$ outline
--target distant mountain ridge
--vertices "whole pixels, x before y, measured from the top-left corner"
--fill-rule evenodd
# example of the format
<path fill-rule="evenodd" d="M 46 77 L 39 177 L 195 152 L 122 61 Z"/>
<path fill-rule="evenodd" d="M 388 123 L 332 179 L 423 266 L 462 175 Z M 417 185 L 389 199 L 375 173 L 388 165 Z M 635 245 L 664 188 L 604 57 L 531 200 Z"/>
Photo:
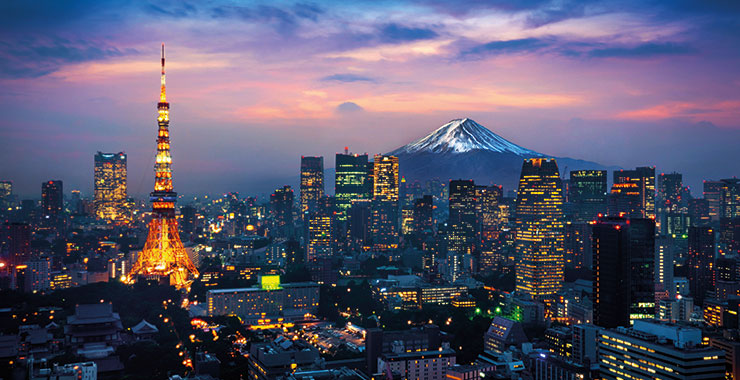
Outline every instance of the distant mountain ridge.
<path fill-rule="evenodd" d="M 495 183 L 503 186 L 508 190 L 515 190 L 518 184 L 523 160 L 527 158 L 552 157 L 520 146 L 498 135 L 482 125 L 469 118 L 453 119 L 426 136 L 387 153 L 399 157 L 400 174 L 408 181 L 426 182 L 431 179 L 437 178 L 444 182 L 451 179 L 472 179 L 481 184 Z M 563 177 L 568 177 L 564 169 L 573 170 L 591 169 L 608 170 L 614 169 L 594 162 L 564 157 L 555 157 Z"/>

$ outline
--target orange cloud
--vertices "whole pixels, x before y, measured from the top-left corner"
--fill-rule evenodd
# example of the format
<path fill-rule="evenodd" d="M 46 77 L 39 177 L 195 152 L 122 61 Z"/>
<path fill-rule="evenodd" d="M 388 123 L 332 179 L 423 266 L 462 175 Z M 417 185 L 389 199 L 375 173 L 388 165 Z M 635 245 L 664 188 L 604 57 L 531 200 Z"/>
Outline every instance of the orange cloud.
<path fill-rule="evenodd" d="M 696 121 L 709 121 L 717 123 L 722 123 L 726 121 L 735 120 L 740 116 L 740 100 L 725 101 L 712 103 L 690 102 L 671 102 L 657 105 L 641 109 L 622 112 L 616 115 L 618 118 L 631 119 L 642 119 L 651 120 L 675 118 L 687 118 Z"/>

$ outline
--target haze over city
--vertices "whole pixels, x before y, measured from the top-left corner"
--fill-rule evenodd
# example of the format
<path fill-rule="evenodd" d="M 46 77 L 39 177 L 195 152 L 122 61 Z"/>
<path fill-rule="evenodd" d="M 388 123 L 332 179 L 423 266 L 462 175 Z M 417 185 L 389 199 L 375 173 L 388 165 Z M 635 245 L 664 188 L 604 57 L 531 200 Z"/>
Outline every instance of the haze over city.
<path fill-rule="evenodd" d="M 278 183 L 296 181 L 299 154 L 330 156 L 348 146 L 355 152 L 385 153 L 423 136 L 452 119 L 469 117 L 518 145 L 553 156 L 577 158 L 623 168 L 654 164 L 659 172 L 682 171 L 685 183 L 698 190 L 703 179 L 728 177 L 737 173 L 740 106 L 740 86 L 738 5 L 734 2 L 579 2 L 519 1 L 450 3 L 437 1 L 389 2 L 167 2 L 80 1 L 71 3 L 7 2 L 0 6 L 0 115 L 0 161 L 0 177 L 13 179 L 16 194 L 35 195 L 42 180 L 64 177 L 66 188 L 92 194 L 92 155 L 97 151 L 125 151 L 129 158 L 129 194 L 140 195 L 150 191 L 154 149 L 153 133 L 158 72 L 150 68 L 158 61 L 160 41 L 167 45 L 169 86 L 177 189 L 183 194 L 272 191 Z"/>

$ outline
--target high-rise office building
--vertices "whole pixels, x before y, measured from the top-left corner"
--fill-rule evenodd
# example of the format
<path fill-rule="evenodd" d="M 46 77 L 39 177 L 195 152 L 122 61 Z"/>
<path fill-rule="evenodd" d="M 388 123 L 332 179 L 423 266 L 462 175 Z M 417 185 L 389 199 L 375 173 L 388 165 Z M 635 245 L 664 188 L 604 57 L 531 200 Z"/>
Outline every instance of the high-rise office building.
<path fill-rule="evenodd" d="M 593 310 L 594 324 L 603 327 L 629 326 L 630 289 L 629 240 L 628 226 L 625 219 L 619 218 L 602 218 L 592 227 L 593 231 Z"/>
<path fill-rule="evenodd" d="M 638 218 L 643 216 L 641 196 L 640 189 L 638 184 L 629 182 L 630 183 L 614 183 L 608 196 L 608 215 L 613 216 L 622 216 Z"/>
<path fill-rule="evenodd" d="M 703 198 L 707 200 L 708 203 L 710 220 L 713 222 L 719 221 L 720 215 L 720 203 L 721 189 L 723 185 L 722 181 L 709 181 L 705 180 L 703 183 Z"/>
<path fill-rule="evenodd" d="M 4 237 L 3 241 L 7 252 L 10 266 L 20 265 L 27 261 L 30 257 L 31 226 L 26 223 L 6 223 L 3 227 Z"/>
<path fill-rule="evenodd" d="M 706 226 L 704 227 L 690 227 L 688 235 L 688 255 L 686 264 L 688 271 L 687 276 L 689 280 L 690 292 L 697 305 L 702 305 L 707 292 L 713 289 L 713 271 L 715 252 L 715 234 L 713 228 Z"/>
<path fill-rule="evenodd" d="M 515 246 L 517 258 L 516 273 L 516 290 L 536 298 L 545 298 L 552 295 L 561 289 L 564 278 L 564 223 L 562 186 L 556 161 L 551 158 L 534 158 L 524 160 L 520 178 L 516 202 L 516 239 Z"/>
<path fill-rule="evenodd" d="M 720 179 L 721 185 L 720 191 L 719 212 L 719 218 L 733 218 L 740 217 L 740 179 L 736 178 Z"/>
<path fill-rule="evenodd" d="M 398 245 L 399 229 L 399 169 L 398 158 L 394 156 L 380 155 L 375 155 L 374 159 L 373 174 L 372 231 L 373 247 L 377 249 L 383 249 L 396 248 Z"/>
<path fill-rule="evenodd" d="M 593 226 L 593 302 L 594 324 L 604 327 L 629 326 L 631 320 L 652 317 L 655 312 L 654 279 L 654 243 L 655 225 L 652 219 L 628 219 L 616 217 L 600 218 Z"/>
<path fill-rule="evenodd" d="M 448 235 L 448 252 L 456 254 L 473 254 L 476 235 L 476 187 L 473 180 L 451 180 L 449 187 L 449 210 Z"/>
<path fill-rule="evenodd" d="M 654 256 L 655 248 L 655 221 L 652 219 L 629 219 L 630 251 L 630 275 L 631 279 L 630 288 L 630 320 L 649 318 L 653 318 L 655 314 L 655 260 Z"/>
<path fill-rule="evenodd" d="M 658 195 L 660 202 L 659 207 L 668 210 L 676 210 L 680 205 L 683 191 L 682 174 L 674 172 L 667 174 L 662 172 L 658 178 Z"/>
<path fill-rule="evenodd" d="M 308 235 L 308 242 L 306 254 L 306 261 L 310 264 L 315 262 L 320 259 L 327 259 L 332 257 L 334 252 L 334 221 L 332 216 L 321 212 L 317 212 L 309 216 Z"/>
<path fill-rule="evenodd" d="M 63 188 L 63 184 L 61 180 L 53 180 L 42 183 L 42 222 L 41 224 L 47 227 L 60 228 L 64 221 L 63 209 L 64 210 Z"/>
<path fill-rule="evenodd" d="M 592 232 L 590 223 L 577 223 L 567 222 L 565 225 L 565 263 L 567 267 L 582 268 L 590 268 L 592 260 Z"/>
<path fill-rule="evenodd" d="M 294 193 L 290 186 L 286 185 L 281 188 L 276 189 L 274 193 L 270 195 L 270 202 L 274 215 L 276 228 L 281 236 L 288 236 L 293 225 L 293 213 Z"/>
<path fill-rule="evenodd" d="M 503 197 L 503 191 L 501 186 L 476 186 L 476 191 L 475 195 L 476 199 L 477 229 L 479 236 L 481 242 L 493 241 L 497 238 L 499 227 L 499 215 L 500 211 L 499 206 Z"/>
<path fill-rule="evenodd" d="M 708 200 L 703 198 L 697 198 L 693 199 L 690 199 L 688 203 L 688 214 L 691 227 L 692 226 L 703 226 L 708 225 L 711 221 L 710 208 Z"/>
<path fill-rule="evenodd" d="M 414 203 L 414 233 L 416 241 L 419 242 L 428 236 L 433 236 L 434 232 L 434 213 L 433 196 L 429 195 L 424 195 L 423 197 L 415 200 Z"/>
<path fill-rule="evenodd" d="M 631 183 L 636 184 L 639 195 L 640 208 L 639 209 L 640 213 L 639 217 L 646 218 L 655 218 L 655 192 L 656 188 L 655 181 L 655 167 L 638 167 L 633 170 L 620 170 L 613 173 L 614 178 L 613 183 L 618 184 Z"/>
<path fill-rule="evenodd" d="M 317 210 L 319 200 L 324 196 L 324 168 L 323 157 L 319 156 L 320 157 L 301 156 L 301 163 L 300 190 L 300 208 L 302 218 L 311 213 Z"/>
<path fill-rule="evenodd" d="M 346 220 L 347 212 L 351 205 L 351 200 L 362 199 L 371 199 L 373 190 L 369 176 L 371 172 L 367 169 L 372 169 L 371 163 L 369 166 L 367 154 L 360 155 L 356 154 L 349 154 L 346 148 L 344 154 L 337 153 L 335 165 L 335 193 L 337 210 L 338 212 L 337 219 L 341 221 Z"/>
<path fill-rule="evenodd" d="M 595 220 L 599 214 L 606 214 L 607 210 L 607 174 L 606 170 L 579 170 L 575 171 L 570 171 L 569 192 L 568 200 L 572 208 L 572 221 L 575 223 L 583 223 Z"/>
<path fill-rule="evenodd" d="M 94 158 L 94 199 L 93 203 L 96 217 L 100 219 L 112 221 L 117 220 L 122 220 L 126 218 L 125 213 L 127 193 L 127 158 L 126 154 L 122 152 L 116 153 L 109 153 L 97 152 Z"/>
<path fill-rule="evenodd" d="M 502 249 L 501 243 L 499 240 L 503 224 L 500 217 L 501 213 L 500 206 L 503 196 L 503 191 L 501 186 L 492 185 L 494 186 L 476 186 L 476 224 L 478 260 L 478 272 L 487 273 L 500 267 L 503 262 Z"/>
<path fill-rule="evenodd" d="M 674 252 L 676 245 L 671 237 L 665 236 L 656 237 L 655 246 L 655 281 L 657 297 L 661 299 L 668 298 L 675 298 L 676 293 L 674 283 Z"/>
<path fill-rule="evenodd" d="M 371 244 L 372 205 L 372 200 L 366 199 L 358 199 L 352 201 L 348 217 L 348 227 L 350 239 L 350 243 L 357 248 L 363 249 Z"/>

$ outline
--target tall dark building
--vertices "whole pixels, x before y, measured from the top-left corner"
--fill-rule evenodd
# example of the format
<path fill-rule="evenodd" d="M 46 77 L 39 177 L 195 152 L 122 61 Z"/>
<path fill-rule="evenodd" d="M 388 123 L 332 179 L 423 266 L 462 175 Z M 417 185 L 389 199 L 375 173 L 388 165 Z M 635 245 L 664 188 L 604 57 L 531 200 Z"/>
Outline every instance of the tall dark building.
<path fill-rule="evenodd" d="M 319 200 L 324 196 L 324 168 L 323 157 L 317 157 L 301 156 L 301 163 L 300 192 L 300 208 L 302 218 L 311 213 L 317 210 Z"/>
<path fill-rule="evenodd" d="M 534 158 L 524 160 L 516 200 L 516 239 L 515 246 L 517 259 L 516 272 L 516 290 L 540 299 L 552 296 L 561 289 L 564 278 L 564 205 L 561 180 L 555 159 Z"/>
<path fill-rule="evenodd" d="M 629 326 L 631 319 L 653 318 L 655 311 L 654 280 L 654 243 L 655 225 L 653 219 L 628 219 L 615 217 L 601 218 L 593 227 L 593 270 L 594 324 L 603 327 Z"/>
<path fill-rule="evenodd" d="M 655 181 L 655 167 L 638 167 L 633 170 L 620 170 L 613 173 L 614 179 L 613 184 L 620 184 L 631 183 L 637 185 L 636 189 L 639 195 L 639 217 L 646 218 L 653 218 L 656 216 L 655 211 L 655 192 L 656 188 Z"/>
<path fill-rule="evenodd" d="M 270 202 L 275 220 L 275 226 L 281 236 L 287 237 L 291 232 L 293 224 L 293 213 L 294 193 L 290 186 L 287 185 L 282 188 L 278 188 L 270 197 Z"/>
<path fill-rule="evenodd" d="M 127 179 L 127 158 L 126 154 L 122 152 L 116 153 L 109 153 L 97 152 L 94 158 L 94 202 L 95 214 L 97 218 L 110 221 L 121 220 L 126 219 Z"/>
<path fill-rule="evenodd" d="M 372 200 L 366 199 L 358 199 L 352 201 L 348 217 L 348 227 L 350 239 L 350 244 L 356 248 L 363 249 L 371 244 L 372 238 L 371 230 L 372 216 L 372 212 L 371 208 Z"/>
<path fill-rule="evenodd" d="M 196 225 L 196 210 L 193 206 L 186 205 L 181 208 L 181 214 L 182 220 L 181 225 L 181 229 L 183 237 L 192 240 L 192 235 L 194 234 Z"/>
<path fill-rule="evenodd" d="M 424 195 L 423 197 L 414 201 L 414 206 L 413 210 L 414 218 L 414 233 L 416 241 L 421 242 L 426 236 L 433 236 L 434 232 L 434 213 L 433 196 L 429 195 Z"/>
<path fill-rule="evenodd" d="M 694 299 L 696 304 L 702 305 L 707 292 L 713 289 L 713 271 L 715 252 L 715 236 L 714 229 L 710 227 L 690 227 L 688 237 L 688 255 L 686 264 L 688 271 L 689 286 L 691 294 Z"/>
<path fill-rule="evenodd" d="M 680 205 L 683 191 L 682 174 L 674 172 L 669 174 L 661 173 L 658 179 L 658 194 L 660 202 L 659 208 L 675 211 Z"/>
<path fill-rule="evenodd" d="M 30 257 L 31 226 L 26 223 L 8 223 L 3 226 L 5 249 L 7 249 L 9 264 L 14 266 L 22 264 L 27 261 Z"/>
<path fill-rule="evenodd" d="M 451 180 L 449 187 L 449 211 L 448 234 L 448 252 L 458 254 L 473 254 L 476 232 L 476 187 L 473 180 Z"/>
<path fill-rule="evenodd" d="M 42 183 L 42 225 L 49 227 L 60 228 L 64 221 L 63 209 L 64 210 L 63 188 L 63 184 L 61 180 L 53 180 Z"/>
<path fill-rule="evenodd" d="M 614 183 L 608 196 L 608 215 L 617 217 L 622 216 L 632 218 L 641 218 L 644 214 L 642 207 L 641 195 L 639 185 L 635 183 L 628 182 L 626 183 Z"/>
<path fill-rule="evenodd" d="M 630 305 L 630 320 L 638 319 L 654 318 L 655 314 L 655 223 L 654 219 L 642 219 L 638 218 L 628 220 L 629 227 L 630 251 L 630 296 L 631 300 Z"/>
<path fill-rule="evenodd" d="M 590 268 L 592 261 L 592 225 L 589 223 L 575 223 L 567 222 L 565 225 L 565 263 L 567 267 L 580 268 Z"/>
<path fill-rule="evenodd" d="M 397 247 L 399 236 L 399 169 L 398 158 L 394 156 L 380 155 L 374 155 L 373 176 L 372 226 L 371 228 L 374 248 L 383 250 Z"/>
<path fill-rule="evenodd" d="M 595 220 L 599 214 L 606 214 L 607 210 L 607 172 L 604 170 L 579 170 L 575 171 L 570 171 L 569 190 L 569 202 L 572 208 L 572 221 L 575 223 L 584 223 Z"/>
<path fill-rule="evenodd" d="M 703 198 L 697 198 L 689 200 L 688 205 L 688 212 L 690 224 L 693 226 L 704 226 L 710 224 L 711 220 L 709 201 Z"/>
<path fill-rule="evenodd" d="M 370 173 L 368 169 L 372 169 L 371 163 L 369 166 L 367 154 L 360 155 L 356 154 L 349 154 L 346 148 L 344 154 L 337 153 L 335 167 L 335 190 L 336 204 L 338 211 L 338 220 L 342 221 L 346 220 L 347 212 L 351 205 L 351 200 L 362 199 L 368 199 L 372 198 L 372 183 L 369 177 Z"/>
<path fill-rule="evenodd" d="M 478 268 L 479 272 L 487 273 L 500 267 L 503 262 L 502 249 L 499 239 L 502 227 L 500 221 L 501 212 L 499 206 L 503 197 L 503 191 L 501 186 L 476 186 L 476 209 L 478 264 Z"/>
<path fill-rule="evenodd" d="M 709 181 L 705 180 L 703 183 L 703 198 L 707 200 L 709 209 L 710 220 L 713 222 L 718 222 L 720 217 L 720 203 L 721 191 L 723 183 L 720 181 Z"/>
<path fill-rule="evenodd" d="M 477 228 L 479 236 L 479 240 L 483 242 L 495 240 L 497 236 L 499 227 L 499 205 L 503 197 L 503 191 L 501 186 L 476 186 L 476 216 L 478 225 Z"/>

